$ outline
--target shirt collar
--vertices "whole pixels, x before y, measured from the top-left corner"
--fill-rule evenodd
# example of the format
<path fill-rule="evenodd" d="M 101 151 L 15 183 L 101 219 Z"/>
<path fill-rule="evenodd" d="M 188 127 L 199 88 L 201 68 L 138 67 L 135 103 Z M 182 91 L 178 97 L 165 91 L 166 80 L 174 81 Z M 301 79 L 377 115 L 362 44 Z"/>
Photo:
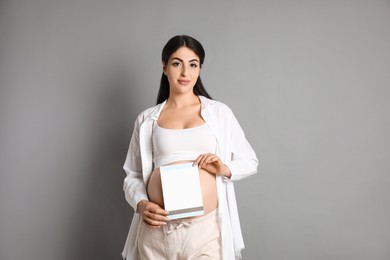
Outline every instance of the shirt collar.
<path fill-rule="evenodd" d="M 161 103 L 157 105 L 151 114 L 149 118 L 155 121 L 157 121 L 157 120 L 160 115 L 162 110 L 166 103 L 166 100 Z"/>

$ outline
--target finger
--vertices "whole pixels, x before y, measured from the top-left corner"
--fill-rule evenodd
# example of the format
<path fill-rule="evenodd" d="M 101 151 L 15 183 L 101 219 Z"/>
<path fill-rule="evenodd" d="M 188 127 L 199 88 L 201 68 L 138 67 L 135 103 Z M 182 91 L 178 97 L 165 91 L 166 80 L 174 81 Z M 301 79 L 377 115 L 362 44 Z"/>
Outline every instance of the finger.
<path fill-rule="evenodd" d="M 195 161 L 194 160 L 193 166 L 198 166 L 203 156 L 202 154 L 200 155 L 199 155 Z"/>
<path fill-rule="evenodd" d="M 202 168 L 203 167 L 212 161 L 212 159 L 216 157 L 214 154 L 210 154 L 206 156 L 201 163 Z"/>
<path fill-rule="evenodd" d="M 162 215 L 168 215 L 169 213 L 163 209 L 157 204 L 150 202 L 146 208 L 145 210 L 150 212 Z"/>
<path fill-rule="evenodd" d="M 152 224 L 152 221 L 158 223 L 156 222 L 161 223 L 166 223 L 168 220 L 168 218 L 164 216 L 156 214 L 149 213 L 144 215 L 144 219 L 147 219 L 150 224 Z"/>
<path fill-rule="evenodd" d="M 210 159 L 207 163 L 208 164 L 213 163 L 217 163 L 218 165 L 223 163 L 221 161 L 216 155 L 215 157 L 211 158 Z"/>
<path fill-rule="evenodd" d="M 204 164 L 204 163 L 208 156 L 210 156 L 210 154 L 202 154 L 200 157 L 200 159 L 198 164 L 201 168 Z"/>
<path fill-rule="evenodd" d="M 169 212 L 161 208 L 157 207 L 155 208 L 151 208 L 149 211 L 149 212 L 161 215 L 167 216 L 169 213 Z"/>
<path fill-rule="evenodd" d="M 149 219 L 145 219 L 145 221 L 148 225 L 152 226 L 156 226 L 158 227 L 166 225 L 168 223 L 159 221 Z"/>
<path fill-rule="evenodd" d="M 218 167 L 218 162 L 213 159 L 209 159 L 211 160 L 206 161 L 202 167 L 202 169 L 206 169 L 204 170 L 215 173 L 215 171 Z"/>
<path fill-rule="evenodd" d="M 156 214 L 149 212 L 145 212 L 144 214 L 145 218 L 146 218 L 156 221 L 164 222 L 169 220 L 166 216 L 158 214 Z"/>
<path fill-rule="evenodd" d="M 158 228 L 164 225 L 166 225 L 166 222 L 157 221 L 149 218 L 144 218 L 144 222 L 150 227 L 154 228 Z"/>
<path fill-rule="evenodd" d="M 155 226 L 151 225 L 146 222 L 145 223 L 149 228 L 156 229 L 161 228 L 161 226 Z"/>

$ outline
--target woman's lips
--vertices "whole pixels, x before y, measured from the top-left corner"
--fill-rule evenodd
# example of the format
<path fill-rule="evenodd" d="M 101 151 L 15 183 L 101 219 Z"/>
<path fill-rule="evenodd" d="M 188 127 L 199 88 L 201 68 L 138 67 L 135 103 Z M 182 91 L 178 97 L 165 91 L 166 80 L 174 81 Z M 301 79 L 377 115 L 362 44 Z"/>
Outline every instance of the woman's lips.
<path fill-rule="evenodd" d="M 179 81 L 178 79 L 179 84 L 184 85 L 186 85 L 190 83 L 190 80 L 179 79 Z"/>

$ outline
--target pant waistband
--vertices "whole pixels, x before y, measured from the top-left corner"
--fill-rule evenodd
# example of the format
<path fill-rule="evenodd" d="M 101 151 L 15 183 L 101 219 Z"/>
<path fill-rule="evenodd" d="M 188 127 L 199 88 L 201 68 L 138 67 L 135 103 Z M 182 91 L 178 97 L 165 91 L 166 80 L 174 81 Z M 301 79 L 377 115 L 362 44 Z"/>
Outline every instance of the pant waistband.
<path fill-rule="evenodd" d="M 216 216 L 218 211 L 218 208 L 217 208 L 205 215 L 198 217 L 182 219 L 178 219 L 169 221 L 167 227 L 167 234 L 170 234 L 176 230 L 177 230 L 183 227 L 190 227 L 192 224 L 197 223 L 203 222 L 211 218 Z"/>

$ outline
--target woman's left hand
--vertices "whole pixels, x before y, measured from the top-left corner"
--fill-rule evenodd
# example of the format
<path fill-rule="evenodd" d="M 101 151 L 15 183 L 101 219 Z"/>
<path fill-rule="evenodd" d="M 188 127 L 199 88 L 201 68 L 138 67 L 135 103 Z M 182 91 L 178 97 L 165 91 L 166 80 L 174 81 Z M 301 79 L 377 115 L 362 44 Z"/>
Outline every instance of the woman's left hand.
<path fill-rule="evenodd" d="M 202 154 L 195 160 L 194 165 L 198 165 L 198 167 L 216 175 L 225 176 L 229 178 L 231 177 L 231 173 L 229 168 L 225 165 L 217 155 L 210 153 L 205 153 L 207 154 Z"/>

